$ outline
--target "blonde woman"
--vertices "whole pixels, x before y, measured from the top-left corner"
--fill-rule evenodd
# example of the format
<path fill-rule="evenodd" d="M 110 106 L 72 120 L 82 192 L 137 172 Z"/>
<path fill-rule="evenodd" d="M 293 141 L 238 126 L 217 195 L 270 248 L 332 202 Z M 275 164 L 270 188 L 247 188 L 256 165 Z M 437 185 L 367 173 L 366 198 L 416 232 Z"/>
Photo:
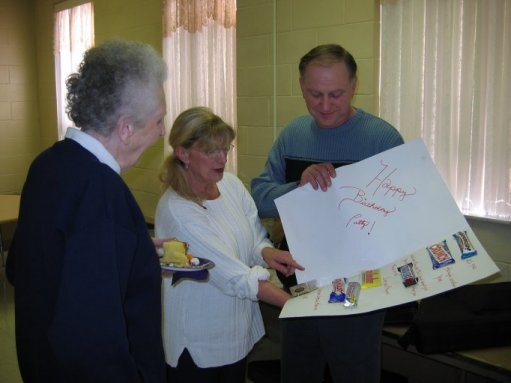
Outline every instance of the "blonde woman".
<path fill-rule="evenodd" d="M 168 379 L 174 383 L 185 382 L 212 382 L 245 383 L 246 357 L 255 343 L 265 334 L 258 299 L 281 307 L 291 296 L 270 282 L 267 267 L 275 268 L 287 275 L 293 274 L 296 268 L 304 269 L 293 260 L 289 252 L 274 249 L 259 219 L 255 205 L 249 193 L 237 177 L 225 172 L 225 165 L 235 137 L 235 131 L 219 117 L 206 108 L 196 107 L 183 112 L 174 122 L 169 138 L 173 152 L 166 160 L 160 177 L 166 189 L 159 202 L 156 213 L 155 234 L 160 237 L 175 237 L 189 244 L 189 252 L 197 257 L 209 259 L 215 263 L 206 282 L 183 280 L 173 286 L 170 280 L 164 281 L 164 344 L 169 371 Z"/>

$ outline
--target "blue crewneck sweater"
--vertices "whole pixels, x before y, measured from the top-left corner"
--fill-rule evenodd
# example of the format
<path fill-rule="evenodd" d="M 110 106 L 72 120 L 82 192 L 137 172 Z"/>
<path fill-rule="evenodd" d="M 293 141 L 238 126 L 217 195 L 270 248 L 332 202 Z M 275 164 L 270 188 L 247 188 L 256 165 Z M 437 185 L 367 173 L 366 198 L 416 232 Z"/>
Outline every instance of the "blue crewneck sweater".
<path fill-rule="evenodd" d="M 264 170 L 260 175 L 252 180 L 252 194 L 258 208 L 259 214 L 262 218 L 278 217 L 278 212 L 275 205 L 274 200 L 284 194 L 296 188 L 302 172 L 308 166 L 314 163 L 331 162 L 337 167 L 357 162 L 399 145 L 403 143 L 403 139 L 397 130 L 387 122 L 378 117 L 368 113 L 361 109 L 356 109 L 355 115 L 345 123 L 335 128 L 319 128 L 311 115 L 301 116 L 291 121 L 282 131 L 270 150 Z"/>

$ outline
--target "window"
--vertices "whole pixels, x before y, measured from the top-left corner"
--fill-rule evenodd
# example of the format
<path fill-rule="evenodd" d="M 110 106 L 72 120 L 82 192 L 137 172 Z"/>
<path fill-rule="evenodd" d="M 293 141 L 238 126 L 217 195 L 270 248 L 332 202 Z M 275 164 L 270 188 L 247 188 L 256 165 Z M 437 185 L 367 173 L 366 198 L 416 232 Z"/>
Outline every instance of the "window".
<path fill-rule="evenodd" d="M 63 139 L 66 129 L 73 124 L 68 118 L 66 111 L 66 96 L 67 92 L 65 82 L 68 76 L 77 70 L 85 51 L 94 45 L 94 28 L 93 7 L 93 3 L 88 3 L 76 5 L 77 1 L 66 1 L 57 5 L 55 9 L 54 24 L 54 46 L 55 68 L 56 92 L 57 99 L 58 133 L 59 139 Z"/>
<path fill-rule="evenodd" d="M 511 73 L 508 69 L 511 65 L 511 0 L 449 0 L 439 1 L 417 0 L 381 0 L 381 35 L 380 115 L 399 129 L 406 140 L 423 138 L 438 169 L 462 212 L 467 215 L 507 221 L 511 221 Z"/>
<path fill-rule="evenodd" d="M 169 129 L 177 116 L 183 111 L 194 106 L 206 106 L 236 129 L 236 69 L 235 65 L 236 53 L 236 36 L 235 32 L 236 14 L 236 0 L 166 0 L 164 10 L 164 43 L 163 49 L 164 57 L 169 66 L 169 76 L 166 84 L 167 106 L 167 119 L 172 122 L 166 125 Z M 236 173 L 236 149 L 234 149 L 228 159 L 227 170 Z"/>

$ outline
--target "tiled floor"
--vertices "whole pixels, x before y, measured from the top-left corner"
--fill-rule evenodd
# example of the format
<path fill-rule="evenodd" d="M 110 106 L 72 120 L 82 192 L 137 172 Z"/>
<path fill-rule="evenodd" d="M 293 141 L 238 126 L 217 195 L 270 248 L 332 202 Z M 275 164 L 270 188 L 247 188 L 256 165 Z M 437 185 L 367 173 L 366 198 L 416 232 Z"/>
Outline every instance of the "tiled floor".
<path fill-rule="evenodd" d="M 14 316 L 13 287 L 6 281 L 5 274 L 5 270 L 0 264 L 0 361 L 0 382 L 5 383 L 22 383 L 18 368 L 15 348 L 14 325 Z M 249 361 L 258 360 L 279 359 L 279 350 L 278 343 L 274 341 L 271 337 L 265 337 L 262 341 L 257 344 L 249 357 Z M 252 383 L 248 378 L 246 383 Z"/>

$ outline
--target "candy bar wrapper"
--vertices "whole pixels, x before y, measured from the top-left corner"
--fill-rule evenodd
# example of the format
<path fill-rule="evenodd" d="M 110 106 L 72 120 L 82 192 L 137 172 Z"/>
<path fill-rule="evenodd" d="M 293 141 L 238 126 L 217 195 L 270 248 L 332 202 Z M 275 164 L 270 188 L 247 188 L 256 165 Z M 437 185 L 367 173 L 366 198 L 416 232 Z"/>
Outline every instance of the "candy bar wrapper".
<path fill-rule="evenodd" d="M 455 263 L 455 261 L 451 254 L 447 244 L 446 240 L 432 245 L 427 247 L 427 250 L 429 254 L 430 258 L 432 262 L 433 269 L 441 268 L 447 265 Z"/>
<path fill-rule="evenodd" d="M 344 305 L 347 308 L 353 308 L 357 307 L 360 293 L 361 287 L 359 282 L 349 282 L 346 289 L 346 296 L 345 300 Z"/>
<path fill-rule="evenodd" d="M 310 281 L 295 285 L 295 286 L 290 287 L 290 291 L 292 296 L 296 297 L 310 292 L 318 288 L 315 280 L 312 281 Z"/>
<path fill-rule="evenodd" d="M 332 291 L 329 297 L 329 303 L 341 303 L 345 301 L 345 288 L 347 279 L 345 278 L 338 278 L 332 281 Z"/>
<path fill-rule="evenodd" d="M 397 268 L 398 270 L 401 274 L 402 282 L 405 287 L 409 287 L 414 285 L 418 283 L 418 279 L 415 275 L 414 271 L 413 270 L 413 263 L 409 263 L 404 265 Z"/>
<path fill-rule="evenodd" d="M 377 270 L 369 270 L 362 273 L 361 278 L 362 279 L 361 286 L 362 289 L 370 288 L 374 287 L 378 287 L 382 285 L 380 270 L 376 269 Z"/>
<path fill-rule="evenodd" d="M 454 236 L 462 254 L 460 259 L 466 259 L 471 257 L 475 255 L 477 255 L 477 250 L 475 250 L 473 246 L 468 237 L 468 235 L 466 231 L 460 231 L 452 235 Z"/>

